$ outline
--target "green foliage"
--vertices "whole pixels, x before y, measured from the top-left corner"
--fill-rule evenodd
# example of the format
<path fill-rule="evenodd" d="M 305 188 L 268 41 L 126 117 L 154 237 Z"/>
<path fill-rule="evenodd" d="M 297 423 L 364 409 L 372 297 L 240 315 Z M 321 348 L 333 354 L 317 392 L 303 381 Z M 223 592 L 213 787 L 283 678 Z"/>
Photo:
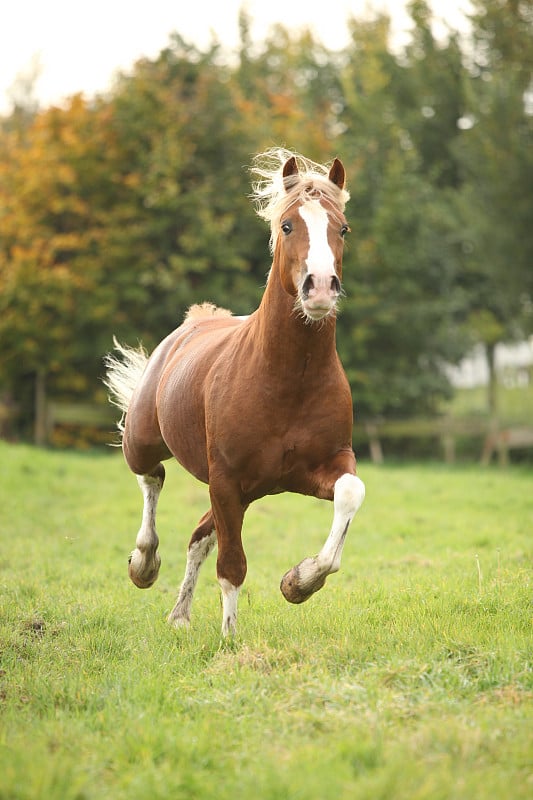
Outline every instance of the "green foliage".
<path fill-rule="evenodd" d="M 332 504 L 286 495 L 268 498 L 249 508 L 244 528 L 250 570 L 241 596 L 239 636 L 233 643 L 221 643 L 219 594 L 212 560 L 201 575 L 189 631 L 174 631 L 164 623 L 183 573 L 187 538 L 207 503 L 207 491 L 178 469 L 170 470 L 161 498 L 158 525 L 163 563 L 158 584 L 142 593 L 127 581 L 126 560 L 140 520 L 141 496 L 120 455 L 62 454 L 0 444 L 0 477 L 4 491 L 5 532 L 0 563 L 0 797 L 59 800 L 169 798 L 372 798 L 481 800 L 506 795 L 510 785 L 517 800 L 530 796 L 532 728 L 530 469 L 486 470 L 430 466 L 384 467 L 360 466 L 368 496 L 350 531 L 340 570 L 308 604 L 288 606 L 277 589 L 280 575 L 297 560 L 320 549 L 331 523 Z"/>
<path fill-rule="evenodd" d="M 120 156 L 126 189 L 122 203 L 115 207 L 108 229 L 110 240 L 110 278 L 122 285 L 114 326 L 116 334 L 141 337 L 151 346 L 180 323 L 187 306 L 208 296 L 223 306 L 239 295 L 243 314 L 257 302 L 258 290 L 251 277 L 257 270 L 257 243 L 261 230 L 246 199 L 249 185 L 243 166 L 250 160 L 246 132 L 234 108 L 238 101 L 226 70 L 217 63 L 216 49 L 202 56 L 176 37 L 154 62 L 140 61 L 133 76 L 123 78 L 118 84 L 110 108 L 114 133 L 123 150 Z M 266 273 L 268 254 L 263 257 L 262 274 Z"/>
<path fill-rule="evenodd" d="M 109 95 L 89 101 L 75 96 L 62 108 L 15 110 L 0 126 L 0 394 L 19 405 L 22 419 L 30 419 L 35 372 L 45 375 L 49 395 L 62 399 L 99 399 L 102 355 L 110 349 L 113 334 L 132 343 L 141 338 L 149 349 L 180 322 L 189 304 L 206 299 L 245 315 L 257 305 L 269 266 L 268 233 L 250 208 L 248 167 L 255 152 L 280 143 L 324 163 L 338 154 L 346 164 L 352 198 L 347 210 L 353 232 L 345 254 L 345 297 L 339 324 L 339 346 L 360 415 L 406 416 L 433 412 L 450 392 L 441 362 L 458 360 L 475 340 L 492 348 L 496 340 L 523 337 L 532 331 L 532 241 L 530 215 L 533 180 L 531 92 L 531 15 L 527 3 L 486 2 L 474 4 L 472 36 L 465 42 L 452 32 L 446 43 L 437 42 L 432 32 L 431 13 L 426 0 L 413 0 L 409 7 L 414 25 L 411 40 L 401 54 L 391 53 L 388 18 L 383 15 L 350 22 L 352 39 L 342 52 L 329 52 L 306 31 L 294 35 L 278 24 L 261 44 L 251 41 L 249 17 L 241 12 L 239 60 L 231 62 L 216 43 L 203 53 L 175 34 L 157 58 L 140 60 L 130 74 L 120 76 Z"/>
<path fill-rule="evenodd" d="M 472 62 L 469 73 L 467 110 L 472 126 L 455 145 L 464 178 L 458 197 L 461 218 L 463 222 L 464 280 L 469 292 L 472 313 L 469 322 L 476 338 L 490 346 L 505 338 L 516 338 L 533 332 L 533 269 L 533 241 L 531 235 L 531 187 L 533 183 L 533 110 L 531 103 L 533 71 L 533 15 L 527 3 L 489 1 L 474 4 Z"/>
<path fill-rule="evenodd" d="M 457 224 L 450 193 L 455 178 L 449 155 L 437 148 L 436 139 L 449 144 L 451 120 L 461 101 L 458 83 L 439 89 L 439 83 L 428 79 L 428 69 L 440 77 L 444 61 L 450 61 L 457 71 L 459 55 L 454 44 L 438 51 L 423 17 L 415 31 L 415 41 L 401 65 L 388 52 L 388 21 L 382 17 L 370 23 L 353 24 L 353 51 L 342 76 L 346 102 L 342 116 L 346 131 L 341 140 L 352 168 L 350 212 L 354 231 L 346 257 L 345 276 L 348 300 L 340 322 L 339 348 L 353 388 L 357 412 L 364 416 L 383 414 L 397 416 L 431 412 L 450 389 L 442 372 L 442 361 L 456 361 L 466 345 L 455 324 L 465 310 L 465 299 L 458 286 L 460 259 L 454 239 Z"/>

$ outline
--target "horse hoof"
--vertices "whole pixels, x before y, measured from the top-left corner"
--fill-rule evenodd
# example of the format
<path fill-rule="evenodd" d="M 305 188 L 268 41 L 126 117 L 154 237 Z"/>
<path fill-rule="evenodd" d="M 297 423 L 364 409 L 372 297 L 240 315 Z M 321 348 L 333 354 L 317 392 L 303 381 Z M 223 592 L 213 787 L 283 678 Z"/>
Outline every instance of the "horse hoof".
<path fill-rule="evenodd" d="M 142 589 L 149 588 L 154 584 L 158 577 L 161 561 L 159 554 L 155 552 L 149 561 L 139 549 L 135 549 L 128 558 L 128 573 L 131 580 L 137 587 Z"/>
<path fill-rule="evenodd" d="M 310 596 L 323 587 L 326 580 L 327 574 L 316 573 L 315 575 L 307 575 L 305 580 L 302 580 L 302 572 L 301 567 L 304 562 L 302 562 L 286 573 L 283 577 L 280 584 L 280 590 L 287 601 L 294 604 L 299 604 L 305 602 Z"/>
<path fill-rule="evenodd" d="M 190 620 L 184 617 L 174 617 L 171 613 L 167 618 L 167 623 L 172 627 L 178 630 L 181 629 L 186 629 L 190 628 Z"/>

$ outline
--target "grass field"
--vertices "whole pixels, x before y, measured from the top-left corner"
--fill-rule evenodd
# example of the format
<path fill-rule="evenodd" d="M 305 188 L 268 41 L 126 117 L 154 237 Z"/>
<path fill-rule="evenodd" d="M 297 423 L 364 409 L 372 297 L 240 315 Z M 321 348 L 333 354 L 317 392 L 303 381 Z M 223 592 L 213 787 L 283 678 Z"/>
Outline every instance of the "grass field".
<path fill-rule="evenodd" d="M 265 499 L 248 510 L 244 528 L 249 571 L 240 602 L 239 633 L 234 643 L 220 641 L 221 610 L 213 556 L 201 576 L 189 631 L 170 630 L 165 623 L 183 573 L 188 535 L 207 506 L 207 491 L 176 467 L 169 467 L 158 523 L 163 563 L 158 584 L 143 593 L 128 582 L 126 564 L 140 520 L 141 496 L 119 453 L 85 454 L 50 452 L 0 443 L 1 505 L 0 549 L 0 798 L 18 800 L 190 800 L 194 798 L 277 800 L 426 800 L 533 797 L 532 589 L 533 470 L 419 465 L 360 466 L 368 498 L 350 530 L 341 570 L 306 604 L 290 607 L 277 589 L 281 575 L 298 560 L 319 550 L 330 528 L 331 505 L 288 495 Z"/>

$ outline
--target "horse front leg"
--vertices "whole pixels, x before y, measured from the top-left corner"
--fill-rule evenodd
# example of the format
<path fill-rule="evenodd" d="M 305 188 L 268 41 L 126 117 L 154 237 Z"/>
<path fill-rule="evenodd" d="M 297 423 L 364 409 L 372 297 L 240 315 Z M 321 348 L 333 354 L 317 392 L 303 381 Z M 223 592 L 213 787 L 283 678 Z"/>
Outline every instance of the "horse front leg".
<path fill-rule="evenodd" d="M 247 572 L 247 564 L 241 537 L 244 514 L 247 506 L 242 503 L 238 489 L 223 476 L 214 477 L 212 473 L 209 487 L 218 545 L 217 568 L 217 578 L 222 592 L 222 635 L 225 637 L 236 634 L 238 596 Z"/>
<path fill-rule="evenodd" d="M 168 622 L 175 627 L 188 626 L 190 619 L 192 601 L 200 570 L 204 562 L 216 543 L 216 537 L 213 516 L 211 508 L 201 519 L 190 540 L 188 548 L 185 574 L 176 603 L 168 618 Z"/>
<path fill-rule="evenodd" d="M 138 588 L 149 588 L 157 579 L 161 563 L 161 559 L 157 551 L 159 540 L 156 532 L 155 523 L 157 503 L 164 482 L 165 472 L 163 465 L 159 464 L 151 474 L 137 475 L 138 483 L 143 495 L 144 502 L 141 526 L 137 535 L 135 548 L 129 557 L 129 577 Z"/>
<path fill-rule="evenodd" d="M 365 487 L 363 483 L 355 474 L 345 473 L 334 482 L 333 491 L 334 513 L 332 526 L 327 539 L 317 556 L 306 558 L 286 573 L 281 580 L 280 589 L 285 598 L 292 603 L 302 603 L 323 586 L 328 575 L 339 570 L 344 543 L 350 523 L 362 504 L 365 496 Z"/>

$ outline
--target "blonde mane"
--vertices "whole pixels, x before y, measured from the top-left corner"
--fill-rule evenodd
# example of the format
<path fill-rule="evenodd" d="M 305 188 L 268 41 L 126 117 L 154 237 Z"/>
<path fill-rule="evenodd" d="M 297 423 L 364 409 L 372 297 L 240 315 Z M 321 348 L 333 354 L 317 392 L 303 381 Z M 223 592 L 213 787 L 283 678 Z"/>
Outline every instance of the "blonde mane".
<path fill-rule="evenodd" d="M 256 178 L 252 184 L 252 196 L 258 216 L 270 223 L 271 227 L 270 247 L 272 251 L 278 236 L 283 215 L 294 202 L 325 198 L 343 212 L 350 196 L 346 189 L 340 189 L 328 179 L 330 166 L 316 163 L 300 155 L 284 148 L 273 148 L 255 156 L 251 172 Z M 298 177 L 283 178 L 283 167 L 287 160 L 294 156 L 296 159 L 299 173 Z"/>

